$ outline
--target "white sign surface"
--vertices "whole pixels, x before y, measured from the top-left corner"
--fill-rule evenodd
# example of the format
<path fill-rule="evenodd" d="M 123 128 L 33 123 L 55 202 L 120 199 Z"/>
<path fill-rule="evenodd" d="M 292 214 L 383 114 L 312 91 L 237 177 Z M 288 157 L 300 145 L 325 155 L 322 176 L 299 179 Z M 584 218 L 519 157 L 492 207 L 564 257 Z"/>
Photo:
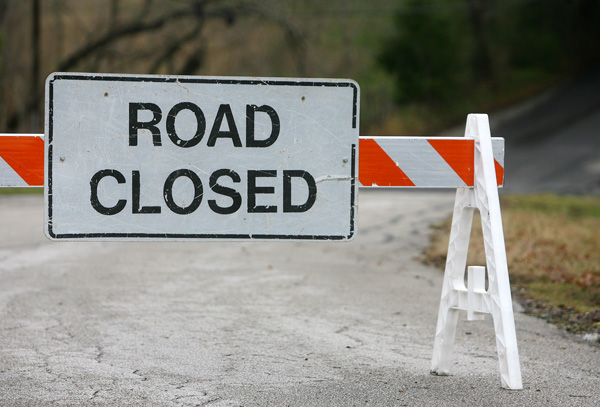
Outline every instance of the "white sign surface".
<path fill-rule="evenodd" d="M 147 76 L 55 73 L 48 78 L 46 88 L 46 165 L 46 235 L 53 239 L 121 240 L 262 239 L 321 240 L 347 240 L 354 237 L 357 191 L 359 91 L 356 83 L 344 80 L 328 80 Z"/>

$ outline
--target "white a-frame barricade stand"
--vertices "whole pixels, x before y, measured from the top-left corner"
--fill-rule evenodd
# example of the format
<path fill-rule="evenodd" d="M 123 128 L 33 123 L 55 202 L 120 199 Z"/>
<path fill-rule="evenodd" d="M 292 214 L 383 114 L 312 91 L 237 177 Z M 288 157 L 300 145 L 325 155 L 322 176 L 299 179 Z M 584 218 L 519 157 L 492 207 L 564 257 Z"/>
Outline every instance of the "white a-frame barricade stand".
<path fill-rule="evenodd" d="M 465 310 L 470 321 L 483 319 L 485 313 L 492 315 L 494 325 L 502 386 L 511 389 L 522 389 L 522 383 L 508 271 L 506 254 L 489 124 L 487 115 L 468 115 L 465 137 L 475 139 L 474 188 L 457 188 L 452 224 L 437 324 L 431 370 L 439 375 L 448 375 L 457 325 L 458 310 Z M 488 289 L 485 288 L 485 267 L 469 267 L 466 288 L 464 277 L 474 209 L 478 209 L 481 217 L 487 267 Z"/>
<path fill-rule="evenodd" d="M 448 375 L 449 371 L 459 311 L 466 311 L 468 320 L 482 319 L 484 314 L 491 314 L 494 324 L 502 386 L 511 389 L 522 389 L 522 383 L 499 201 L 498 186 L 502 181 L 504 152 L 502 139 L 491 138 L 487 115 L 473 114 L 468 116 L 465 138 L 382 137 L 376 138 L 359 138 L 359 187 L 428 187 L 457 189 L 451 232 L 435 337 L 431 371 L 439 375 Z M 44 186 L 44 138 L 38 134 L 25 135 L 1 134 L 0 139 L 0 187 L 25 187 Z M 464 281 L 468 247 L 474 209 L 478 209 L 481 214 L 487 267 L 469 267 L 467 286 Z M 487 273 L 488 288 L 484 287 Z"/>

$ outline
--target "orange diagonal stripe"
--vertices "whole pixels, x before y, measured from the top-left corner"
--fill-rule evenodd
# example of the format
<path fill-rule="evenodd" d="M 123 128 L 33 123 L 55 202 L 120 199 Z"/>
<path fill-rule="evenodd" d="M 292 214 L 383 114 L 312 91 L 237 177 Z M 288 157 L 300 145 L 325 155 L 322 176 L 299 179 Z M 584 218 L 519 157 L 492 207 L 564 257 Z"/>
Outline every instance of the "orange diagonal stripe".
<path fill-rule="evenodd" d="M 0 156 L 29 186 L 44 186 L 44 142 L 41 137 L 27 136 L 0 136 Z"/>
<path fill-rule="evenodd" d="M 374 139 L 359 139 L 359 182 L 364 186 L 370 186 L 374 185 L 383 186 L 416 186 L 378 144 Z"/>
<path fill-rule="evenodd" d="M 430 144 L 440 155 L 463 181 L 468 186 L 474 186 L 474 140 L 455 140 L 433 139 L 427 139 Z"/>
<path fill-rule="evenodd" d="M 499 186 L 503 185 L 504 175 L 504 168 L 500 165 L 496 159 L 494 159 L 495 168 L 497 184 Z"/>

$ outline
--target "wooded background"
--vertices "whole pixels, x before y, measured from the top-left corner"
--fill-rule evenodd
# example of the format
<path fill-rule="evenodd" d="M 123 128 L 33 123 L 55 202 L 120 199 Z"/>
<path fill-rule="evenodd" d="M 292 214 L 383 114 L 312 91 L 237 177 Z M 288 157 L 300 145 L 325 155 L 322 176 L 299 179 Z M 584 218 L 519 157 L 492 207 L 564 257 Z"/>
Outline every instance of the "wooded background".
<path fill-rule="evenodd" d="M 185 75 L 347 78 L 357 80 L 361 87 L 361 133 L 373 135 L 433 132 L 456 121 L 463 121 L 468 112 L 488 111 L 530 96 L 567 76 L 598 67 L 600 60 L 600 0 L 370 0 L 330 0 L 326 2 L 315 0 L 0 0 L 0 132 L 43 132 L 44 102 L 44 81 L 49 73 L 59 71 Z"/>

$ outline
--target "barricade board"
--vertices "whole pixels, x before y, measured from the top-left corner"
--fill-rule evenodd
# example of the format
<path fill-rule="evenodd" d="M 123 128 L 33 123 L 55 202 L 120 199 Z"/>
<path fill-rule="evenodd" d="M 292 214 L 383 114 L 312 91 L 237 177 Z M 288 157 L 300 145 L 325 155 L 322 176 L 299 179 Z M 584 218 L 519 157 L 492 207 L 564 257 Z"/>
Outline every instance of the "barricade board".
<path fill-rule="evenodd" d="M 46 233 L 51 239 L 122 240 L 160 240 L 225 239 L 347 240 L 354 237 L 357 193 L 359 92 L 356 82 L 341 80 L 271 79 L 109 75 L 56 73 L 48 78 L 46 86 L 45 173 Z"/>
<path fill-rule="evenodd" d="M 0 187 L 42 187 L 44 184 L 44 141 L 41 134 L 0 134 Z"/>

